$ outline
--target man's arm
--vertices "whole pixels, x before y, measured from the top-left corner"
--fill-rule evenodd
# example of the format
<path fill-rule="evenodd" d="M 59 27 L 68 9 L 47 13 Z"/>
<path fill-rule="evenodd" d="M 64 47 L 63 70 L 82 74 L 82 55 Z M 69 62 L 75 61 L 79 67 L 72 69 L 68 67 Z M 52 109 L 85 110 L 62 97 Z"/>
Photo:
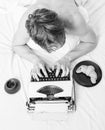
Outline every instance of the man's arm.
<path fill-rule="evenodd" d="M 84 19 L 82 15 L 80 13 L 76 13 L 74 17 L 74 24 L 75 22 L 74 27 L 74 31 L 72 31 L 73 34 L 79 36 L 80 40 L 80 41 L 79 45 L 67 54 L 66 57 L 69 57 L 67 58 L 71 60 L 69 61 L 73 61 L 78 58 L 90 52 L 94 49 L 96 48 L 97 44 L 97 38 L 95 33 L 89 25 L 88 26 Z"/>
<path fill-rule="evenodd" d="M 32 13 L 33 13 L 33 12 L 36 8 L 36 6 L 34 5 L 30 7 L 25 13 L 21 19 L 17 30 L 13 38 L 13 43 L 12 47 L 13 51 L 21 57 L 25 59 L 33 64 L 33 69 L 31 70 L 31 74 L 33 77 L 34 78 L 37 80 L 39 80 L 39 77 L 38 76 L 42 77 L 43 76 L 40 71 L 40 69 L 41 69 L 44 75 L 47 76 L 47 73 L 45 67 L 46 65 L 48 69 L 47 63 L 37 56 L 33 50 L 33 49 L 28 46 L 27 43 L 29 41 L 30 37 L 25 26 L 26 20 L 28 19 L 28 15 Z"/>
<path fill-rule="evenodd" d="M 38 57 L 34 54 L 36 53 L 33 53 L 32 49 L 27 45 L 27 41 L 28 42 L 30 38 L 26 28 L 25 25 L 27 18 L 28 20 L 28 15 L 33 12 L 34 9 L 35 11 L 35 6 L 34 8 L 35 4 L 34 6 L 30 7 L 23 15 L 19 23 L 18 28 L 15 34 L 14 34 L 12 47 L 13 51 L 21 57 L 27 60 L 32 63 L 34 63 L 37 59 Z"/>
<path fill-rule="evenodd" d="M 93 50 L 97 45 L 97 40 L 96 35 L 92 29 L 87 25 L 83 17 L 80 13 L 76 12 L 77 13 L 74 13 L 72 18 L 73 18 L 71 26 L 72 25 L 73 25 L 71 29 L 70 27 L 70 30 L 68 25 L 67 33 L 71 34 L 72 35 L 79 36 L 80 40 L 80 41 L 79 45 L 74 48 L 74 49 L 69 52 L 62 58 L 58 61 L 57 62 L 54 66 L 57 68 L 56 75 L 56 77 L 59 73 L 60 69 L 64 70 L 63 71 L 62 76 L 66 76 L 70 71 L 71 67 L 70 64 L 71 66 L 71 62 L 84 55 L 85 55 Z"/>
<path fill-rule="evenodd" d="M 81 37 L 79 45 L 75 47 L 72 51 L 71 51 L 65 56 L 69 56 L 67 57 L 70 58 L 70 61 L 73 61 L 82 56 L 85 55 L 90 52 L 96 48 L 97 44 L 96 36 L 92 30 L 90 29 L 88 33 L 86 34 L 84 35 L 86 36 Z"/>

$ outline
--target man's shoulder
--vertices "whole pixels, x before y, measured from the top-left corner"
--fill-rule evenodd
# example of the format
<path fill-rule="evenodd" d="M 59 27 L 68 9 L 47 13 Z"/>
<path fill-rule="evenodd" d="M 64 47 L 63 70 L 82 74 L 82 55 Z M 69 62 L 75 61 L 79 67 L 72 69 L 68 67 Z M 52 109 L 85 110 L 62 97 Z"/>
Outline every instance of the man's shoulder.
<path fill-rule="evenodd" d="M 88 23 L 87 25 L 86 21 L 82 15 L 79 11 L 74 11 L 74 13 L 72 15 L 72 24 L 71 22 L 72 26 L 72 27 L 71 31 L 76 34 L 79 35 L 85 35 L 83 34 L 87 33 L 89 25 L 88 27 Z"/>

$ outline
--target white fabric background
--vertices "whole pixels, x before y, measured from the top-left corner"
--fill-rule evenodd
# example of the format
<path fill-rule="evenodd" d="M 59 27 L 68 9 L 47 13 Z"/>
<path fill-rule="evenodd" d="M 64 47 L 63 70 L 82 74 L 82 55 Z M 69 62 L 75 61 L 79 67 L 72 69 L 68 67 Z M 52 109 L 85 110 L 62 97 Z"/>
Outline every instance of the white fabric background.
<path fill-rule="evenodd" d="M 35 1 L 31 0 L 15 0 L 17 1 L 9 0 L 0 0 L 0 104 L 0 123 L 1 121 L 0 128 L 2 130 L 9 130 L 7 129 L 15 130 L 21 129 L 30 130 L 35 130 L 33 129 L 40 130 L 44 129 L 47 130 L 52 130 L 52 129 L 56 130 L 60 129 L 61 130 L 85 130 L 105 130 L 105 101 L 104 103 L 105 95 L 105 66 L 105 53 L 104 48 L 105 48 L 104 44 L 105 40 L 104 36 L 105 32 L 105 1 L 101 0 L 98 2 L 95 0 L 82 1 L 78 0 L 78 3 L 84 5 L 88 12 L 90 21 L 89 24 L 92 26 L 96 33 L 99 38 L 99 42 L 97 48 L 92 52 L 85 56 L 78 59 L 74 64 L 74 65 L 78 62 L 82 60 L 91 60 L 99 64 L 101 68 L 103 73 L 103 77 L 101 81 L 96 87 L 88 89 L 79 85 L 76 86 L 77 107 L 77 111 L 74 113 L 69 114 L 71 115 L 66 115 L 65 119 L 61 121 L 54 120 L 50 120 L 40 121 L 32 120 L 26 111 L 25 101 L 26 101 L 25 97 L 24 88 L 25 88 L 27 92 L 27 85 L 28 81 L 25 80 L 28 79 L 30 80 L 30 75 L 22 75 L 28 73 L 29 74 L 30 72 L 31 64 L 24 60 L 23 60 L 16 55 L 13 57 L 11 49 L 12 38 L 18 24 L 19 20 L 23 13 L 26 9 L 24 6 L 31 4 Z M 24 85 L 22 84 L 21 90 L 16 94 L 12 95 L 7 94 L 4 90 L 4 85 L 7 80 L 12 77 L 15 77 L 19 79 Z M 11 67 L 11 63 L 13 63 L 12 69 Z M 30 69 L 29 67 L 30 64 Z"/>

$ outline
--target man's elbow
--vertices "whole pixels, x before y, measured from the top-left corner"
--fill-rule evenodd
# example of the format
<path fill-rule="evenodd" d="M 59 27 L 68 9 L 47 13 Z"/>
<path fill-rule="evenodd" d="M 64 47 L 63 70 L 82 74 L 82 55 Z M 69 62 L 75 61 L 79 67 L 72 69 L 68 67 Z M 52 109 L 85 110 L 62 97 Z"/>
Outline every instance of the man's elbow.
<path fill-rule="evenodd" d="M 98 39 L 95 33 L 93 33 L 93 37 L 91 38 L 93 38 L 91 43 L 90 41 L 91 45 L 91 46 L 93 50 L 97 47 L 98 43 Z"/>
<path fill-rule="evenodd" d="M 94 31 L 92 31 L 94 30 L 90 31 L 89 38 L 90 48 L 93 50 L 97 47 L 98 43 L 98 39 Z"/>
<path fill-rule="evenodd" d="M 96 50 L 96 48 L 98 44 L 98 42 L 94 41 L 96 42 L 92 43 L 90 41 L 90 47 L 89 47 L 92 52 L 95 48 Z"/>

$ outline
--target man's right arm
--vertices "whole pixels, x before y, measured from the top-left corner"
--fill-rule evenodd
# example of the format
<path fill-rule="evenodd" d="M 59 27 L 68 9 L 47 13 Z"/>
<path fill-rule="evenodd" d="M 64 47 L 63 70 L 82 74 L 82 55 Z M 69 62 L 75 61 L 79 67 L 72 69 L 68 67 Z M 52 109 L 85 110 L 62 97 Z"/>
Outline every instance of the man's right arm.
<path fill-rule="evenodd" d="M 29 42 L 30 37 L 25 26 L 25 24 L 29 14 L 33 12 L 33 7 L 29 9 L 24 13 L 24 14 L 21 19 L 19 23 L 18 28 L 15 34 L 14 34 L 12 47 L 13 51 L 21 57 L 31 62 L 31 63 L 35 63 L 35 62 L 38 58 L 36 54 L 35 56 L 35 52 L 34 54 L 32 50 L 27 44 L 28 40 Z M 34 8 L 35 10 L 35 7 Z"/>
<path fill-rule="evenodd" d="M 38 78 L 38 74 L 41 77 L 42 76 L 40 72 L 40 70 L 41 68 L 45 76 L 47 76 L 47 73 L 45 69 L 45 64 L 46 66 L 48 65 L 44 62 L 46 61 L 44 61 L 35 54 L 35 52 L 33 52 L 32 48 L 30 48 L 27 44 L 30 38 L 30 37 L 25 26 L 25 24 L 29 14 L 33 13 L 33 12 L 35 9 L 35 5 L 33 5 L 32 8 L 31 8 L 25 12 L 25 13 L 21 19 L 17 30 L 13 38 L 13 42 L 12 47 L 13 51 L 21 57 L 32 63 L 34 66 L 32 70 L 31 76 L 32 75 L 36 80 L 40 80 Z"/>

